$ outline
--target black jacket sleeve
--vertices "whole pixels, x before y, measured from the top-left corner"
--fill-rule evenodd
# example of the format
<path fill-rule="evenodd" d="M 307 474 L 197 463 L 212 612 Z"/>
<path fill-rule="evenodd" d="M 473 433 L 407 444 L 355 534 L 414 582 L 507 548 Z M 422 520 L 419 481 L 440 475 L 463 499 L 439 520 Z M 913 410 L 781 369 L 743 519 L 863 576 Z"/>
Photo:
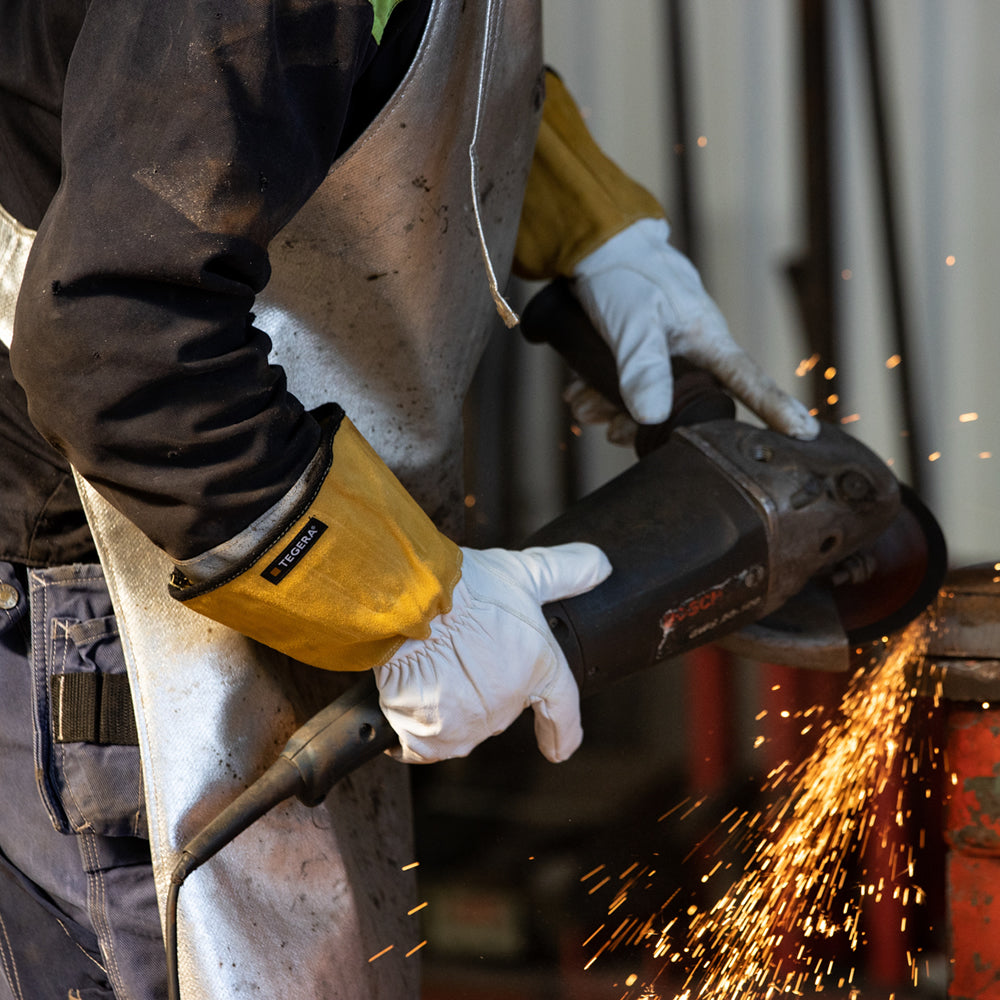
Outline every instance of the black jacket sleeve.
<path fill-rule="evenodd" d="M 19 299 L 11 364 L 27 393 L 32 421 L 104 495 L 172 556 L 186 559 L 230 537 L 277 501 L 306 466 L 319 445 L 319 428 L 288 390 L 282 370 L 268 364 L 269 338 L 253 324 L 252 303 L 269 278 L 267 243 L 319 185 L 337 154 L 356 85 L 374 54 L 369 1 L 259 0 L 253 2 L 136 0 L 128 4 L 92 0 L 68 67 L 62 112 L 63 180 L 40 226 Z"/>

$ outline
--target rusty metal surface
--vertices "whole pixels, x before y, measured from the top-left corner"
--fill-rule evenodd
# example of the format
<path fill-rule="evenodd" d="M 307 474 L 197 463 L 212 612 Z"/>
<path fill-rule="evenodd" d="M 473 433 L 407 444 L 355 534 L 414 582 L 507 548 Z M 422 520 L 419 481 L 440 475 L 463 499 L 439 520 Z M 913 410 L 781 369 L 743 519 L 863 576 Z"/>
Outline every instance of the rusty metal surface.
<path fill-rule="evenodd" d="M 951 980 L 948 989 L 949 1000 L 997 1000 L 1000 996 L 1000 956 L 996 952 L 996 927 L 1000 922 L 1000 863 L 995 859 L 952 854 L 948 860 L 949 927 Z"/>
<path fill-rule="evenodd" d="M 948 846 L 947 875 L 948 946 L 950 963 L 949 999 L 956 1000 L 1000 1000 L 1000 936 L 994 930 L 1000 923 L 1000 707 L 992 707 L 993 702 L 1000 704 L 1000 573 L 993 563 L 959 569 L 950 573 L 934 608 L 934 625 L 927 654 L 930 676 L 940 676 L 945 697 L 950 700 L 947 716 L 947 757 L 954 784 L 948 788 L 944 835 Z"/>
<path fill-rule="evenodd" d="M 948 712 L 948 758 L 956 783 L 951 787 L 945 814 L 945 838 L 949 848 L 947 872 L 949 953 L 951 961 L 951 978 L 948 995 L 957 1000 L 993 1000 L 1000 997 L 1000 936 L 993 930 L 1000 922 L 1000 709 L 963 709 L 953 705 Z"/>
<path fill-rule="evenodd" d="M 996 857 L 1000 863 L 1000 709 L 962 709 L 953 706 L 948 713 L 948 759 L 956 780 L 947 803 L 945 835 L 948 845 L 965 853 Z"/>

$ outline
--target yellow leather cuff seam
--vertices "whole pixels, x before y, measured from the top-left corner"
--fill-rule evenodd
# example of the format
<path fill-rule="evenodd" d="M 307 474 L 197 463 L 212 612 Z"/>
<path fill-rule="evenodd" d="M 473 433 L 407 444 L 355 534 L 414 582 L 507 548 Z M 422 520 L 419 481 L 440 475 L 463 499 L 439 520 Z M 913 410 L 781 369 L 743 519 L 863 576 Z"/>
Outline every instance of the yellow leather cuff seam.
<path fill-rule="evenodd" d="M 546 95 L 538 139 L 529 175 L 515 249 L 514 272 L 524 278 L 547 281 L 558 276 L 569 277 L 578 262 L 617 233 L 644 217 L 664 218 L 664 212 L 657 199 L 610 160 L 597 145 L 586 126 L 578 108 L 562 81 L 553 72 L 546 72 Z"/>
<path fill-rule="evenodd" d="M 461 574 L 461 548 L 442 535 L 351 423 L 345 418 L 333 439 L 332 465 L 310 506 L 283 535 L 239 575 L 207 590 L 199 586 L 190 598 L 181 589 L 174 594 L 190 608 L 304 662 L 330 670 L 365 670 L 385 662 L 407 638 L 427 638 L 431 619 L 451 608 L 451 594 Z"/>

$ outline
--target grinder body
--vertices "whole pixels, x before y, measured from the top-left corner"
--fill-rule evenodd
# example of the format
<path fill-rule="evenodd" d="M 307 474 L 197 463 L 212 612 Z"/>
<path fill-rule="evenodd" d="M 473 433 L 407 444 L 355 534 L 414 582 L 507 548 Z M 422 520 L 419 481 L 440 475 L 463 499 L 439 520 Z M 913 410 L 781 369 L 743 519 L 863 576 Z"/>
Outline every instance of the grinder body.
<path fill-rule="evenodd" d="M 581 689 L 589 693 L 633 670 L 642 670 L 762 615 L 767 598 L 769 534 L 765 517 L 754 501 L 687 439 L 679 436 L 668 445 L 658 449 L 603 488 L 589 495 L 530 539 L 530 544 L 551 545 L 574 541 L 592 542 L 603 550 L 613 565 L 612 575 L 593 591 L 546 606 L 544 610 Z"/>
<path fill-rule="evenodd" d="M 529 544 L 549 545 L 576 540 L 593 542 L 607 554 L 614 568 L 610 577 L 591 592 L 545 606 L 550 624 L 585 696 L 628 674 L 735 632 L 775 611 L 816 577 L 835 574 L 847 558 L 881 535 L 900 510 L 900 486 L 875 453 L 833 426 L 825 426 L 819 442 L 802 442 L 733 420 L 719 420 L 675 429 L 669 440 L 529 538 Z M 847 668 L 846 638 L 843 661 L 813 665 Z"/>

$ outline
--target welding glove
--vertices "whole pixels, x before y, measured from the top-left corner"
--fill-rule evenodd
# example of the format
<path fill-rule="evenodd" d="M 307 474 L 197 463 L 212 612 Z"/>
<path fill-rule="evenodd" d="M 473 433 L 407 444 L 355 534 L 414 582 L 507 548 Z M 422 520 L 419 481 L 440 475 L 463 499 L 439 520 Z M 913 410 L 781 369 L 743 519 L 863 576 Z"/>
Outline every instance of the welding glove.
<path fill-rule="evenodd" d="M 793 437 L 809 440 L 818 435 L 819 424 L 802 403 L 787 394 L 733 340 L 724 317 L 705 289 L 691 261 L 669 244 L 669 226 L 665 220 L 648 218 L 634 223 L 578 262 L 574 269 L 574 293 L 616 357 L 621 395 L 634 419 L 643 424 L 656 424 L 668 419 L 672 404 L 671 355 L 679 355 L 716 376 L 725 388 L 767 424 Z"/>
<path fill-rule="evenodd" d="M 377 670 L 382 707 L 401 739 L 400 759 L 431 761 L 467 752 L 483 739 L 504 729 L 529 704 L 535 709 L 540 749 L 552 761 L 568 758 L 580 741 L 578 692 L 570 670 L 544 619 L 540 604 L 589 590 L 611 571 L 600 549 L 582 544 L 522 552 L 462 550 L 439 531 L 345 416 L 325 421 L 322 450 L 296 488 L 293 508 L 276 518 L 272 511 L 217 549 L 176 565 L 170 593 L 186 606 L 305 663 L 329 670 Z"/>
<path fill-rule="evenodd" d="M 548 71 L 541 124 L 528 180 L 515 250 L 514 272 L 525 279 L 546 280 L 561 276 L 573 279 L 574 291 L 615 356 L 622 396 L 632 417 L 642 423 L 659 423 L 668 417 L 673 396 L 670 357 L 677 354 L 714 373 L 730 392 L 769 424 L 796 437 L 810 439 L 818 434 L 818 424 L 803 405 L 786 394 L 734 343 L 724 319 L 689 261 L 668 243 L 669 227 L 657 199 L 609 159 L 594 141 L 575 102 L 560 79 Z M 583 422 L 609 422 L 609 437 L 627 444 L 636 428 L 627 416 L 601 402 L 596 390 L 575 384 L 568 394 L 575 416 Z"/>
<path fill-rule="evenodd" d="M 607 440 L 613 444 L 631 448 L 635 443 L 639 425 L 627 410 L 623 410 L 583 378 L 572 378 L 563 391 L 562 398 L 569 406 L 574 418 L 578 423 L 586 425 L 600 425 L 605 427 Z"/>
<path fill-rule="evenodd" d="M 582 542 L 548 548 L 537 547 L 521 551 L 464 549 L 462 576 L 454 590 L 452 609 L 431 621 L 429 638 L 405 642 L 387 664 L 374 668 L 383 711 L 400 739 L 399 759 L 416 764 L 465 755 L 481 741 L 506 729 L 529 705 L 533 709 L 536 740 L 543 755 L 553 763 L 568 759 L 582 740 L 578 688 L 566 660 L 540 609 L 543 603 L 577 595 L 600 583 L 612 569 L 600 549 Z"/>

